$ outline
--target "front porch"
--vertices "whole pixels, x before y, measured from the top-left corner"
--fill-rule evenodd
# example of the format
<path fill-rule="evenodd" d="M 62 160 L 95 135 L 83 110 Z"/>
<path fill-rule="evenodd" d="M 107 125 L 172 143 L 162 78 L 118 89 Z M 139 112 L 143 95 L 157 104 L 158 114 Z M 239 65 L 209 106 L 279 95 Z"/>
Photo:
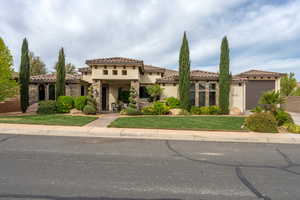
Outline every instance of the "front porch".
<path fill-rule="evenodd" d="M 127 106 L 128 102 L 124 101 L 121 96 L 125 94 L 121 94 L 123 93 L 129 93 L 130 88 L 132 87 L 136 90 L 138 95 L 139 95 L 139 90 L 140 84 L 138 80 L 94 80 L 93 82 L 94 96 L 97 102 L 98 106 L 98 112 L 116 111 L 117 107 L 122 104 L 123 106 Z"/>

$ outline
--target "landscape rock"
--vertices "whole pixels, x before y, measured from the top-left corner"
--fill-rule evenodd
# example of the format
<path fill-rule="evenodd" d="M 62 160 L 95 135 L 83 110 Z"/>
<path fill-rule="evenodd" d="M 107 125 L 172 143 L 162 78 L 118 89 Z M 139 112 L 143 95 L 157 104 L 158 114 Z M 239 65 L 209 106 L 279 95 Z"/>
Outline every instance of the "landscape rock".
<path fill-rule="evenodd" d="M 180 115 L 182 113 L 182 109 L 176 108 L 174 109 L 170 109 L 171 116 L 172 115 Z"/>

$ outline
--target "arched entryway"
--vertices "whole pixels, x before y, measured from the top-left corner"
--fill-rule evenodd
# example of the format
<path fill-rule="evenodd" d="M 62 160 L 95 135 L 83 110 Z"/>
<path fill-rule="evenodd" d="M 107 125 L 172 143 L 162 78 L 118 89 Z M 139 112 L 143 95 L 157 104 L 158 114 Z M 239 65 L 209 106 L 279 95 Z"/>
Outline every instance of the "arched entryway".
<path fill-rule="evenodd" d="M 49 87 L 49 100 L 55 100 L 55 85 L 54 84 L 50 84 Z"/>
<path fill-rule="evenodd" d="M 38 89 L 39 87 L 39 101 L 41 101 L 45 100 L 45 85 L 41 84 L 42 85 L 39 85 Z"/>

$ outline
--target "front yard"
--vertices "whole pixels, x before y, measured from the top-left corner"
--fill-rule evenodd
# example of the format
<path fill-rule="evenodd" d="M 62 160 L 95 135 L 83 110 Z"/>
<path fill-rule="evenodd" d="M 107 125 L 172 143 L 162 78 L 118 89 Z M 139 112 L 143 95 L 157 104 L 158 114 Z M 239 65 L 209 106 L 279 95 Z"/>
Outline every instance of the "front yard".
<path fill-rule="evenodd" d="M 0 116 L 0 123 L 22 124 L 29 124 L 50 125 L 55 125 L 74 126 L 82 126 L 87 124 L 97 119 L 97 117 L 83 116 L 72 116 L 56 114 L 51 114 L 53 115 L 34 115 L 14 116 Z"/>
<path fill-rule="evenodd" d="M 221 116 L 139 116 L 137 117 L 122 117 L 117 119 L 110 124 L 109 127 L 124 128 L 147 128 L 160 129 L 197 130 L 213 130 L 236 131 L 241 131 L 247 129 L 241 128 L 244 122 L 245 117 Z"/>

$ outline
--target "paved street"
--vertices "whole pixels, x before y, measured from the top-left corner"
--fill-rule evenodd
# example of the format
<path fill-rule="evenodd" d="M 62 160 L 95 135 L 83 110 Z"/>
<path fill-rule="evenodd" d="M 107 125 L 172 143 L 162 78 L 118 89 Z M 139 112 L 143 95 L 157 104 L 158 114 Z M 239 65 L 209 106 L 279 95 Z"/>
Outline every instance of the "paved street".
<path fill-rule="evenodd" d="M 87 138 L 40 136 L 0 135 L 0 199 L 8 200 L 14 199 L 74 200 L 163 199 L 243 200 L 261 199 L 276 200 L 299 199 L 300 193 L 299 187 L 300 183 L 300 155 L 299 151 L 300 145 L 290 144 L 223 143 L 207 142 L 194 142 L 172 141 Z"/>

